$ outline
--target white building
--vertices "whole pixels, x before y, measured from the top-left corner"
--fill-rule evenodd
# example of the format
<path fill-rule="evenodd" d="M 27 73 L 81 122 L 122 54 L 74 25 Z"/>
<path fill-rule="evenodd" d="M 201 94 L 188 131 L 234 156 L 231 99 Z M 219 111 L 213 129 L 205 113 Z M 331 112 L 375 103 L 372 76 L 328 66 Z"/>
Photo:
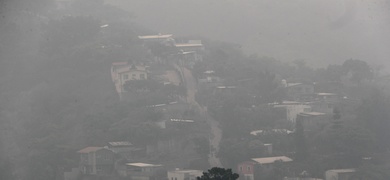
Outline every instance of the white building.
<path fill-rule="evenodd" d="M 160 176 L 159 173 L 162 167 L 162 165 L 157 164 L 137 163 L 127 163 L 126 166 L 126 177 L 128 177 L 133 180 L 153 180 Z"/>
<path fill-rule="evenodd" d="M 350 178 L 356 171 L 355 169 L 332 169 L 334 170 L 329 170 L 325 172 L 325 180 L 349 180 Z"/>
<path fill-rule="evenodd" d="M 148 74 L 147 67 L 143 65 L 134 65 L 130 64 L 127 62 L 114 62 L 116 63 L 112 63 L 111 69 L 111 73 L 112 81 L 114 82 L 117 93 L 121 96 L 121 93 L 126 92 L 124 88 L 124 84 L 128 81 L 135 80 L 143 80 L 148 79 Z"/>
<path fill-rule="evenodd" d="M 304 112 L 310 112 L 311 110 L 311 106 L 297 102 L 293 101 L 285 101 L 279 104 L 276 104 L 272 107 L 282 110 L 285 115 L 286 120 L 290 122 L 295 123 L 296 119 L 298 114 Z"/>
<path fill-rule="evenodd" d="M 168 180 L 196 180 L 198 176 L 199 177 L 203 175 L 203 171 L 199 170 L 183 170 L 175 169 L 177 170 L 169 171 L 168 172 Z"/>

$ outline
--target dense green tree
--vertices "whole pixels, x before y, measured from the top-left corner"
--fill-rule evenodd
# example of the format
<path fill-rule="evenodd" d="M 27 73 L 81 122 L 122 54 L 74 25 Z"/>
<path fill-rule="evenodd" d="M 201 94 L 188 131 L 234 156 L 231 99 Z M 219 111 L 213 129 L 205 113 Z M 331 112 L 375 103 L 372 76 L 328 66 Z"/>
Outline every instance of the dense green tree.
<path fill-rule="evenodd" d="M 193 144 L 194 142 L 195 147 L 195 151 L 200 155 L 205 158 L 207 158 L 207 156 L 211 151 L 211 150 L 208 138 L 206 137 L 196 137 L 192 139 Z"/>
<path fill-rule="evenodd" d="M 100 30 L 100 21 L 90 17 L 81 17 L 67 16 L 62 19 L 49 21 L 44 31 L 44 35 L 45 41 L 43 41 L 43 47 L 44 51 L 50 56 L 61 57 L 68 56 L 72 54 L 79 49 L 75 48 L 81 48 L 85 45 L 95 40 Z"/>
<path fill-rule="evenodd" d="M 342 65 L 342 67 L 344 74 L 349 74 L 351 75 L 350 80 L 354 82 L 359 83 L 363 80 L 371 80 L 373 77 L 373 73 L 370 66 L 367 63 L 367 62 L 361 60 L 349 59 L 350 60 L 346 60 Z"/>
<path fill-rule="evenodd" d="M 296 121 L 296 126 L 294 134 L 295 138 L 296 157 L 297 160 L 299 161 L 303 161 L 307 159 L 308 155 L 308 147 L 306 143 L 306 141 L 303 124 L 301 119 L 297 118 Z"/>
<path fill-rule="evenodd" d="M 389 167 L 374 165 L 365 165 L 357 169 L 356 173 L 349 179 L 351 180 L 386 180 L 390 179 L 390 169 Z"/>
<path fill-rule="evenodd" d="M 227 169 L 216 167 L 214 167 L 210 169 L 206 172 L 203 172 L 203 174 L 201 177 L 197 177 L 197 180 L 235 180 L 239 178 L 239 176 L 237 173 L 233 173 L 231 169 Z"/>
<path fill-rule="evenodd" d="M 387 130 L 390 128 L 390 99 L 384 93 L 379 90 L 375 90 L 369 98 L 364 99 L 357 112 L 357 120 L 362 123 L 362 127 L 370 130 L 373 134 L 375 139 L 377 150 L 383 151 L 390 147 L 390 143 L 387 138 L 390 137 L 390 131 Z"/>

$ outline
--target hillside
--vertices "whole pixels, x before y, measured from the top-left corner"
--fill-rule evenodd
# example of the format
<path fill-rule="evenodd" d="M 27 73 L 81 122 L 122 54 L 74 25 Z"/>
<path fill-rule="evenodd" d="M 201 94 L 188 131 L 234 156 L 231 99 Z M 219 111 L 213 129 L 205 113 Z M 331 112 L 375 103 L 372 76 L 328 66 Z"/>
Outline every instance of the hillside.
<path fill-rule="evenodd" d="M 389 2 L 384 0 L 364 1 L 345 0 L 341 1 L 335 0 L 323 1 L 319 0 L 313 1 L 298 0 L 290 1 L 281 1 L 265 0 L 261 1 L 245 0 L 215 0 L 211 1 L 205 0 L 190 1 L 178 0 L 157 1 L 147 0 L 134 0 L 130 1 L 118 0 L 110 0 L 105 3 L 114 4 L 134 14 L 138 23 L 162 33 L 173 33 L 177 35 L 189 35 L 202 36 L 214 39 L 241 44 L 245 51 L 251 54 L 256 53 L 260 56 L 266 56 L 285 61 L 292 61 L 296 59 L 305 59 L 311 66 L 324 66 L 330 63 L 338 63 L 351 58 L 364 60 L 370 63 L 382 65 L 387 63 L 389 56 L 387 49 L 390 45 L 390 37 L 388 30 L 390 26 L 388 12 L 390 6 Z"/>

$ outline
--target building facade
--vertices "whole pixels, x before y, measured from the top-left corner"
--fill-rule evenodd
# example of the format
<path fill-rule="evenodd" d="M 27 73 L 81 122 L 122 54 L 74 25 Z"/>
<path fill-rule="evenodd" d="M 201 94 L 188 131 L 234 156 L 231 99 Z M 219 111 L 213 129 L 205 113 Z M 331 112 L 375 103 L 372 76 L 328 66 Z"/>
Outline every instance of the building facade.
<path fill-rule="evenodd" d="M 201 177 L 203 175 L 203 171 L 199 170 L 183 170 L 175 169 L 177 170 L 170 171 L 169 170 L 167 174 L 168 180 L 195 180 L 198 178 L 196 177 Z"/>
<path fill-rule="evenodd" d="M 82 174 L 89 175 L 99 175 L 110 174 L 113 172 L 114 168 L 114 152 L 105 148 L 101 147 L 87 147 L 77 152 L 80 154 L 80 170 Z"/>

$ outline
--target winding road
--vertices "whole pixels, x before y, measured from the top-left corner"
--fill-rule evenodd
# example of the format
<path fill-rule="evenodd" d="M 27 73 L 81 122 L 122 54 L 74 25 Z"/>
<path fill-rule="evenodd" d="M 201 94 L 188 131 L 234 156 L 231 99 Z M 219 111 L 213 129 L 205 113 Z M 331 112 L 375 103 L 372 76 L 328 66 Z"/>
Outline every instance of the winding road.
<path fill-rule="evenodd" d="M 209 125 L 211 129 L 211 134 L 209 140 L 211 149 L 208 160 L 211 167 L 222 167 L 222 165 L 218 157 L 216 157 L 216 154 L 219 150 L 219 146 L 222 136 L 222 132 L 220 128 L 219 127 L 219 123 L 209 115 L 206 107 L 204 107 L 200 106 L 198 102 L 196 102 L 195 97 L 196 91 L 197 93 L 197 88 L 195 79 L 192 74 L 191 71 L 184 67 L 181 67 L 181 69 L 187 89 L 187 102 L 195 106 L 199 110 L 200 114 L 204 117 L 206 121 Z"/>

